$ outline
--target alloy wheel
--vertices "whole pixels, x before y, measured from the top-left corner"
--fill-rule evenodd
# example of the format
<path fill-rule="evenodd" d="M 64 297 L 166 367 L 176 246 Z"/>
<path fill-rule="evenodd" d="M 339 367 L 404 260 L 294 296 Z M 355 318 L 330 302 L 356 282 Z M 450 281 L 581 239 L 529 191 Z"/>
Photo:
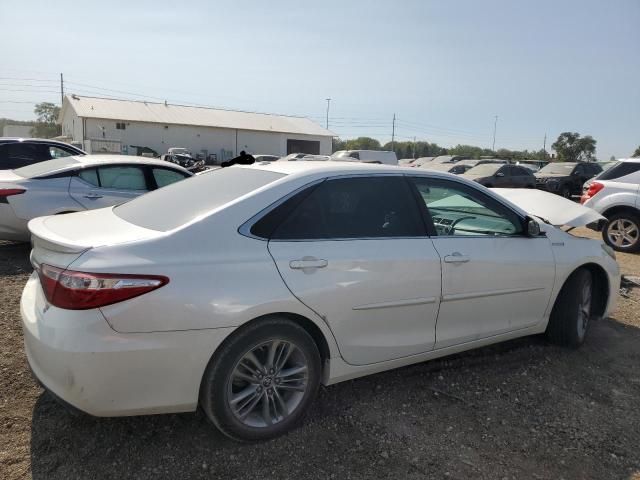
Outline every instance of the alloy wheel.
<path fill-rule="evenodd" d="M 308 388 L 308 364 L 303 352 L 292 342 L 275 339 L 253 347 L 242 356 L 235 366 L 229 378 L 227 392 L 227 402 L 235 418 L 248 427 L 266 428 L 281 422 L 291 415 L 300 404 Z"/>
<path fill-rule="evenodd" d="M 639 227 L 631 220 L 623 218 L 618 218 L 609 224 L 607 228 L 607 234 L 610 242 L 617 247 L 627 248 L 633 245 L 638 241 L 640 233 Z"/>
<path fill-rule="evenodd" d="M 584 340 L 591 314 L 592 294 L 592 284 L 591 279 L 583 283 L 580 293 L 579 292 L 580 297 L 578 303 L 577 327 L 577 331 L 580 341 Z"/>

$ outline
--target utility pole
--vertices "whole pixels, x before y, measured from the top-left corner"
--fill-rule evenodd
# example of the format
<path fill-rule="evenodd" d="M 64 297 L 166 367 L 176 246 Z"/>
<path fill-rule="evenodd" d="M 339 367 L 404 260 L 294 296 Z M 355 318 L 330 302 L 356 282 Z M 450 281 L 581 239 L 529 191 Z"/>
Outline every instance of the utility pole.
<path fill-rule="evenodd" d="M 495 116 L 494 123 L 493 140 L 492 147 L 492 151 L 496 152 L 495 151 L 495 147 L 496 133 L 498 116 L 496 114 Z"/>
<path fill-rule="evenodd" d="M 61 108 L 64 98 L 64 88 L 63 73 L 60 73 L 60 84 L 61 102 Z"/>
<path fill-rule="evenodd" d="M 546 160 L 547 155 L 546 152 L 546 140 L 547 136 L 545 131 L 545 133 L 543 143 L 543 153 Z"/>
<path fill-rule="evenodd" d="M 326 128 L 328 131 L 329 127 L 329 114 L 330 104 L 331 98 L 326 98 L 327 103 L 326 118 Z"/>
<path fill-rule="evenodd" d="M 396 117 L 395 112 L 393 116 L 392 129 L 392 151 L 395 151 L 395 125 Z"/>
<path fill-rule="evenodd" d="M 413 155 L 414 161 L 416 158 L 416 136 L 414 136 L 413 139 Z"/>

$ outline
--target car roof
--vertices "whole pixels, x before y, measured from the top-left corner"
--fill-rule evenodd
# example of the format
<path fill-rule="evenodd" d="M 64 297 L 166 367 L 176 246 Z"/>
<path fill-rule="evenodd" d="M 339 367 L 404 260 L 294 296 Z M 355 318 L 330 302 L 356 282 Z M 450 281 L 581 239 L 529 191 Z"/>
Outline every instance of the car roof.
<path fill-rule="evenodd" d="M 51 139 L 34 138 L 12 137 L 0 137 L 0 144 L 7 143 L 22 143 L 26 142 L 31 143 L 38 143 L 55 144 L 75 148 L 79 150 L 78 147 L 76 147 L 67 143 Z"/>
<path fill-rule="evenodd" d="M 640 157 L 635 157 L 637 158 L 621 158 L 616 161 L 624 162 L 635 163 L 640 163 Z M 598 162 L 601 163 L 612 163 L 610 162 Z"/>
<path fill-rule="evenodd" d="M 123 155 L 113 155 L 104 154 L 100 155 L 76 155 L 62 158 L 70 160 L 66 165 L 60 165 L 60 158 L 52 160 L 56 166 L 50 170 L 37 175 L 39 177 L 81 168 L 86 168 L 103 165 L 133 164 L 154 165 L 172 168 L 183 171 L 187 171 L 186 169 L 174 163 L 152 158 Z M 51 160 L 43 162 L 39 162 L 40 165 L 45 164 Z"/>

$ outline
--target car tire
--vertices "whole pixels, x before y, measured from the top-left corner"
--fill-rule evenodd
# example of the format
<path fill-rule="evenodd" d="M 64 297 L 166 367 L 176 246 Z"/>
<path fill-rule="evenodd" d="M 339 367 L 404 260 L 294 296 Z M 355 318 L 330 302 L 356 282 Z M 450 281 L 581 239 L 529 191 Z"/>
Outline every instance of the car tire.
<path fill-rule="evenodd" d="M 560 195 L 565 198 L 570 199 L 572 198 L 571 191 L 570 187 L 567 185 L 563 185 L 560 190 Z"/>
<path fill-rule="evenodd" d="M 224 344 L 211 360 L 205 372 L 200 389 L 200 404 L 208 419 L 223 433 L 234 440 L 249 442 L 265 440 L 279 436 L 290 430 L 300 422 L 316 397 L 321 377 L 321 360 L 317 345 L 307 331 L 299 325 L 283 317 L 270 317 L 241 328 Z"/>
<path fill-rule="evenodd" d="M 577 348 L 584 342 L 589 325 L 592 318 L 593 294 L 593 280 L 591 271 L 581 268 L 571 274 L 563 286 L 557 297 L 551 313 L 546 331 L 546 336 L 552 343 Z"/>
<path fill-rule="evenodd" d="M 486 188 L 493 188 L 493 185 L 489 183 L 484 185 Z"/>
<path fill-rule="evenodd" d="M 603 239 L 606 243 L 614 249 L 621 252 L 636 252 L 640 250 L 640 215 L 629 212 L 621 212 L 611 216 L 608 220 L 602 231 Z"/>

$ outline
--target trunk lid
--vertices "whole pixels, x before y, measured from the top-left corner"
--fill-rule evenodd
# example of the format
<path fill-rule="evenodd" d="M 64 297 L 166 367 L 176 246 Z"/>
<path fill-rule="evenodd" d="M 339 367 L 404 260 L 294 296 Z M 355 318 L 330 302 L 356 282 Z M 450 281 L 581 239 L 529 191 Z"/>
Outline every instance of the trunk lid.
<path fill-rule="evenodd" d="M 594 210 L 560 196 L 545 191 L 532 189 L 519 189 L 497 188 L 491 190 L 526 212 L 531 215 L 539 217 L 546 220 L 554 226 L 580 227 L 606 219 L 601 215 Z"/>
<path fill-rule="evenodd" d="M 25 178 L 15 174 L 12 170 L 0 170 L 0 188 L 9 188 L 15 186 L 19 186 L 19 184 L 25 180 Z"/>
<path fill-rule="evenodd" d="M 44 263 L 59 267 L 65 268 L 86 251 L 96 247 L 141 241 L 164 235 L 164 233 L 144 228 L 130 223 L 113 214 L 112 207 L 102 209 L 59 215 L 34 218 L 29 222 L 28 227 L 32 235 L 32 246 L 31 259 L 34 266 Z"/>

